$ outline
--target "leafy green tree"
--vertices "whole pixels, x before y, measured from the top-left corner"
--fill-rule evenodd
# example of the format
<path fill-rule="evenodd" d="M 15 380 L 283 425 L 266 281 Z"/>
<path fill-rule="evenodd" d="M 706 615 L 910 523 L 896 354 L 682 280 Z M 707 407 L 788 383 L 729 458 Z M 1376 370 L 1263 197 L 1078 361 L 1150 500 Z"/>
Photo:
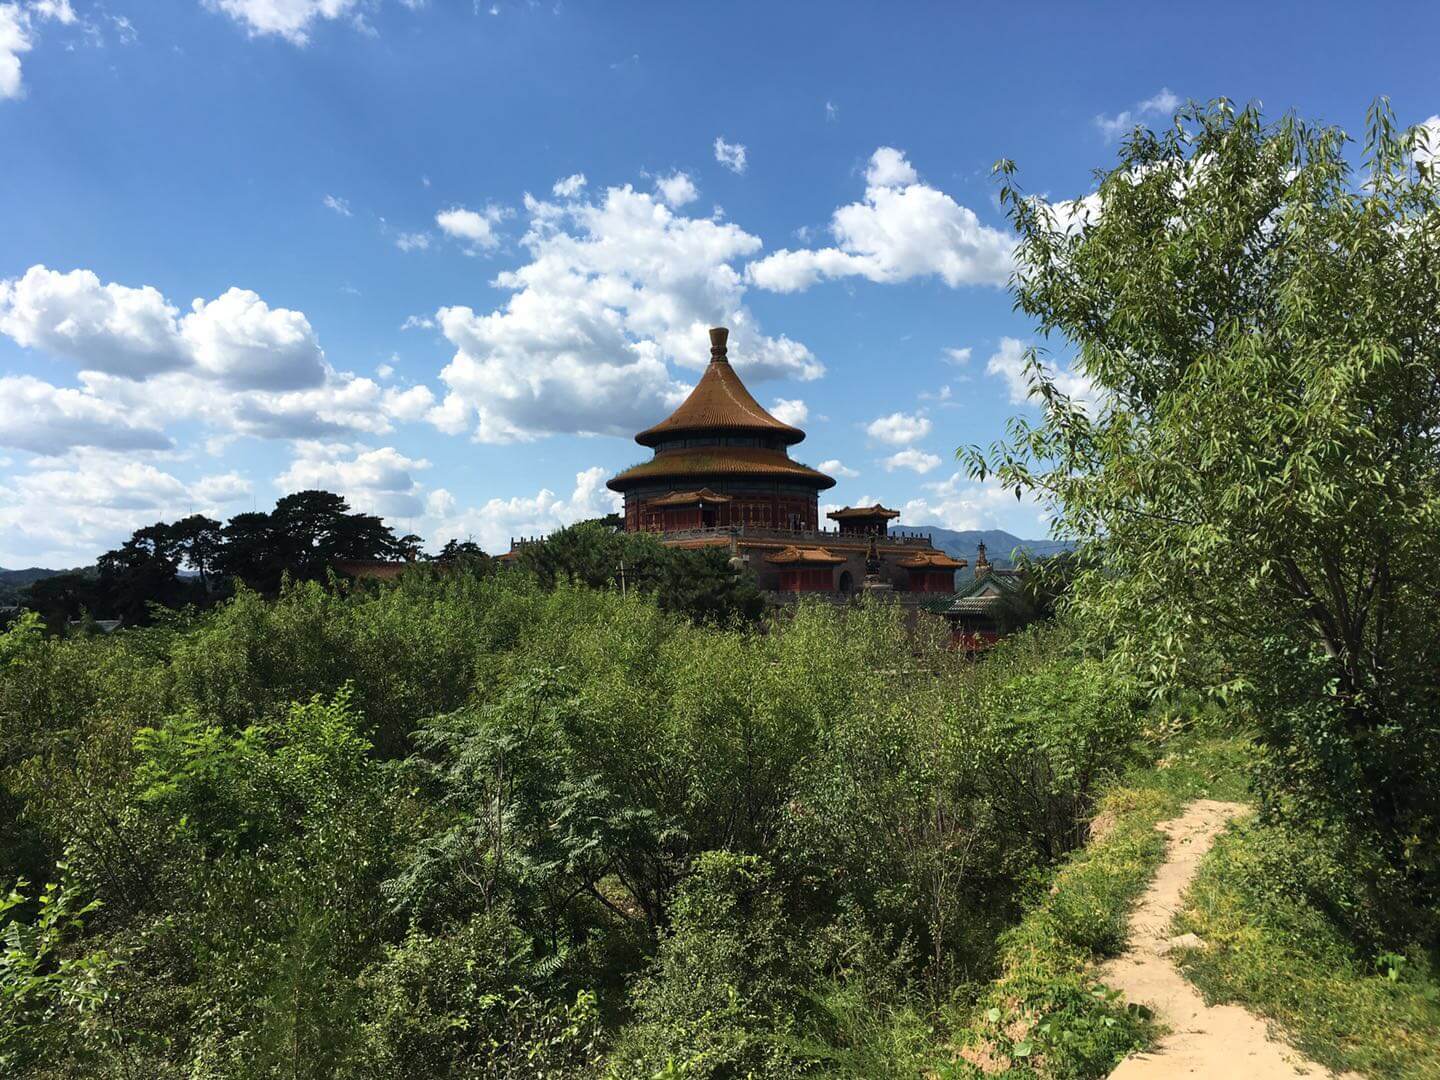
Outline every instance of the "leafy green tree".
<path fill-rule="evenodd" d="M 393 557 L 407 561 L 411 561 L 421 558 L 424 553 L 423 549 L 424 543 L 423 538 L 416 534 L 408 533 L 394 540 L 389 552 Z"/>
<path fill-rule="evenodd" d="M 576 523 L 520 550 L 519 565 L 534 574 L 547 588 L 565 580 L 596 587 L 609 587 L 655 594 L 663 609 L 686 615 L 697 623 L 726 624 L 734 622 L 754 623 L 766 609 L 763 596 L 748 575 L 731 567 L 724 549 L 687 550 L 667 547 L 651 534 L 623 532 L 599 520 Z"/>
<path fill-rule="evenodd" d="M 286 567 L 296 579 L 322 580 L 335 560 L 380 560 L 403 556 L 404 550 L 390 529 L 377 516 L 351 512 L 347 501 L 342 496 L 328 492 L 311 490 L 290 494 L 280 499 L 271 515 L 272 528 L 280 541 L 279 547 L 286 559 Z"/>
<path fill-rule="evenodd" d="M 766 602 L 749 572 L 731 567 L 728 549 L 711 547 L 695 550 L 669 549 L 658 589 L 658 600 L 662 608 L 689 616 L 694 622 L 720 625 L 755 623 L 764 614 Z"/>
<path fill-rule="evenodd" d="M 663 939 L 652 971 L 637 985 L 632 1002 L 637 1020 L 622 1034 L 611 1062 L 620 1077 L 688 1076 L 707 1077 L 756 1076 L 781 1077 L 802 1075 L 805 1070 L 782 1038 L 796 1034 L 805 978 L 800 952 L 785 917 L 783 900 L 769 866 L 760 858 L 720 851 L 703 854 L 676 900 L 673 930 Z"/>
<path fill-rule="evenodd" d="M 129 625 L 145 624 L 149 619 L 149 605 L 154 603 L 177 607 L 185 592 L 177 575 L 183 554 L 180 543 L 171 527 L 161 521 L 137 530 L 118 548 L 104 553 L 98 561 L 100 585 L 105 595 L 107 609 Z"/>
<path fill-rule="evenodd" d="M 371 561 L 406 558 L 418 554 L 418 537 L 397 538 L 378 516 L 352 512 L 347 501 L 341 495 L 315 490 L 293 493 L 280 499 L 271 513 L 250 512 L 234 516 L 222 531 L 223 546 L 213 564 L 224 573 L 242 581 L 250 587 L 267 594 L 278 592 L 282 578 L 288 574 L 291 579 L 324 581 L 334 562 L 341 560 Z"/>
<path fill-rule="evenodd" d="M 1181 110 L 1169 130 L 1134 133 L 1090 201 L 1056 207 L 1019 191 L 1011 164 L 1001 162 L 1001 197 L 1019 234 L 1014 287 L 1018 306 L 1072 353 L 1075 370 L 1092 384 L 1088 403 L 1066 394 L 1036 351 L 1027 367 L 1041 422 L 1012 421 L 1009 439 L 970 456 L 977 475 L 1040 494 L 1061 533 L 1085 542 L 1070 603 L 1123 663 L 1160 691 L 1190 682 L 1251 704 L 1265 751 L 1258 789 L 1270 814 L 1335 833 L 1341 846 L 1383 852 L 1385 898 L 1372 901 L 1397 915 L 1440 898 L 1440 787 L 1432 770 L 1440 744 L 1440 613 L 1433 581 L 1440 541 L 1440 190 L 1417 131 L 1398 131 L 1384 102 L 1370 110 L 1362 176 L 1352 174 L 1344 133 L 1288 116 L 1276 124 L 1223 101 Z"/>
<path fill-rule="evenodd" d="M 439 565 L 448 569 L 461 569 L 480 574 L 490 573 L 494 566 L 494 561 L 478 544 L 468 540 L 463 541 L 451 538 L 443 547 L 436 559 Z"/>
<path fill-rule="evenodd" d="M 613 587 L 645 591 L 652 591 L 663 576 L 667 551 L 654 536 L 619 531 L 598 521 L 585 521 L 556 531 L 542 541 L 520 548 L 518 565 L 534 574 L 546 587 L 553 587 L 557 582 L 569 581 L 594 587 Z"/>
<path fill-rule="evenodd" d="M 221 573 L 241 581 L 253 589 L 266 593 L 272 593 L 278 590 L 286 559 L 276 527 L 269 513 L 253 511 L 234 515 L 222 530 L 223 545 L 216 564 Z"/>
<path fill-rule="evenodd" d="M 38 580 L 28 585 L 20 597 L 22 605 L 40 616 L 49 632 L 61 633 L 69 620 L 81 618 L 87 611 L 93 614 L 108 614 L 108 605 L 97 575 L 82 573 L 66 573 Z"/>
<path fill-rule="evenodd" d="M 219 521 L 197 514 L 192 514 L 170 526 L 171 537 L 183 563 L 197 573 L 202 590 L 208 589 L 220 558 L 224 542 L 222 526 Z"/>
<path fill-rule="evenodd" d="M 455 810 L 448 828 L 420 843 L 412 864 L 391 887 L 392 897 L 413 917 L 431 920 L 489 911 L 512 898 L 523 898 L 525 909 L 551 925 L 563 914 L 548 907 L 555 877 L 565 870 L 556 802 L 564 775 L 561 712 L 574 707 L 568 687 L 556 675 L 537 670 L 519 678 L 487 708 L 437 719 L 415 734 L 421 757 L 413 761 L 421 781 Z M 575 891 L 561 886 L 558 892 L 573 897 Z"/>

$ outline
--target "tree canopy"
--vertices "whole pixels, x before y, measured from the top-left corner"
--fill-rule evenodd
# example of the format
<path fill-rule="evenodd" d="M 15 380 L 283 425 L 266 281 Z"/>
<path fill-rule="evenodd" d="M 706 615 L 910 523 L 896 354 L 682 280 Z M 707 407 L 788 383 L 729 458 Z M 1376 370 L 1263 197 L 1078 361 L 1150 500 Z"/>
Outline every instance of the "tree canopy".
<path fill-rule="evenodd" d="M 655 594 L 662 609 L 688 615 L 695 621 L 721 625 L 733 622 L 755 622 L 763 613 L 766 604 L 752 577 L 729 566 L 729 549 L 709 548 L 694 550 L 668 547 L 650 534 L 624 532 L 608 518 L 582 522 L 558 531 L 543 541 L 521 547 L 518 559 L 520 567 L 532 573 L 547 587 L 566 580 L 594 587 L 611 587 Z"/>
<path fill-rule="evenodd" d="M 1142 674 L 1157 691 L 1189 684 L 1244 700 L 1255 709 L 1267 755 L 1259 789 L 1269 809 L 1376 844 L 1386 864 L 1376 875 L 1423 897 L 1440 891 L 1440 790 L 1430 772 L 1440 741 L 1440 611 L 1432 579 L 1440 538 L 1440 198 L 1421 132 L 1397 130 L 1385 102 L 1372 108 L 1358 177 L 1343 132 L 1288 116 L 1276 123 L 1222 101 L 1183 109 L 1167 131 L 1135 131 L 1091 198 L 1057 206 L 1021 192 L 1012 163 L 1000 162 L 1001 197 L 1018 232 L 1015 301 L 1093 386 L 1086 400 L 1063 392 L 1041 350 L 1032 350 L 1027 368 L 1041 421 L 1013 420 L 1006 440 L 967 453 L 976 476 L 1039 495 L 1061 534 L 1081 540 L 1084 564 L 1069 601 L 1110 645 L 1112 660 Z"/>
<path fill-rule="evenodd" d="M 302 491 L 280 498 L 273 511 L 235 514 L 227 524 L 195 513 L 173 523 L 159 522 L 138 529 L 123 544 L 99 557 L 95 574 L 68 574 L 33 582 L 22 598 L 53 630 L 85 615 L 120 618 L 127 626 L 149 622 L 150 606 L 205 605 L 228 594 L 236 582 L 273 596 L 287 575 L 292 581 L 323 580 L 338 561 L 401 560 L 420 555 L 419 537 L 398 537 L 379 517 L 352 511 L 344 497 L 324 491 Z"/>

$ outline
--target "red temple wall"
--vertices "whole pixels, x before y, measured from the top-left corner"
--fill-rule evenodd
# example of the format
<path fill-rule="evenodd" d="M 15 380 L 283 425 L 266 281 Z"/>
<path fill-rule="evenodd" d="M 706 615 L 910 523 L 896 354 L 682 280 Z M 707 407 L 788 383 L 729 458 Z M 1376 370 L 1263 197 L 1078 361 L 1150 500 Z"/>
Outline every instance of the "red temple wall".
<path fill-rule="evenodd" d="M 938 571 L 934 570 L 912 571 L 910 573 L 910 591 L 925 593 L 949 593 L 954 592 L 954 571 L 950 570 Z"/>
<path fill-rule="evenodd" d="M 834 569 L 830 567 L 822 568 L 801 567 L 799 568 L 785 568 L 780 571 L 779 591 L 786 592 L 821 591 L 832 591 L 834 587 Z"/>

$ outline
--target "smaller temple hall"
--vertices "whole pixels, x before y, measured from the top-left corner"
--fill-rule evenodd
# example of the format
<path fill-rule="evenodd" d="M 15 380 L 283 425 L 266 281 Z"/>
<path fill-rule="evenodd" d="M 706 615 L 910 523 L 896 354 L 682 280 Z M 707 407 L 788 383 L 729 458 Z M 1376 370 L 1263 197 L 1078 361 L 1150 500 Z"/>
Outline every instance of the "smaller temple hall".
<path fill-rule="evenodd" d="M 656 533 L 666 544 L 687 547 L 720 546 L 730 549 L 734 565 L 748 567 L 762 589 L 780 593 L 824 592 L 845 594 L 868 590 L 947 594 L 955 592 L 955 571 L 968 565 L 935 548 L 928 534 L 890 530 L 899 512 L 880 505 L 844 508 L 827 513 L 828 526 L 819 519 L 819 493 L 834 486 L 834 479 L 790 457 L 790 449 L 805 438 L 804 432 L 771 416 L 751 395 L 728 360 L 726 328 L 710 329 L 710 361 L 693 391 L 670 416 L 636 435 L 636 442 L 654 452 L 651 459 L 615 475 L 607 486 L 623 495 L 625 530 Z"/>

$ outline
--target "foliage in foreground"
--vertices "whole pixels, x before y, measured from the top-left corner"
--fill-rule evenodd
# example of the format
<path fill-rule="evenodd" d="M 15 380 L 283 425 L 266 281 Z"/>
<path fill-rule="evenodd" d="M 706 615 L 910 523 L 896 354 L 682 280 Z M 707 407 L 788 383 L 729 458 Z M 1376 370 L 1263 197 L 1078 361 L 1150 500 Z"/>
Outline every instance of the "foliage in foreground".
<path fill-rule="evenodd" d="M 640 595 L 568 585 L 542 588 L 532 574 L 410 576 L 389 589 L 348 591 L 300 583 L 272 601 L 245 591 L 213 610 L 103 637 L 48 638 L 28 619 L 0 639 L 0 874 L 53 885 L 46 908 L 25 888 L 0 918 L 25 947 L 0 974 L 10 1072 L 29 1077 L 249 1077 L 867 1075 L 883 1039 L 920 1050 L 941 1038 L 940 1003 L 971 998 L 997 966 L 997 937 L 1020 915 L 1028 883 L 1079 843 L 1097 792 L 1135 757 L 1139 727 L 1132 697 L 1058 627 L 1022 636 L 977 665 L 945 651 L 939 625 L 912 636 L 884 604 L 845 612 L 807 605 L 765 634 L 697 625 Z"/>
<path fill-rule="evenodd" d="M 1087 1079 L 1106 1076 L 1122 1055 L 1148 1045 L 1156 1033 L 1147 1010 L 1127 1004 L 1098 980 L 1098 964 L 1125 948 L 1129 911 L 1165 854 L 1164 837 L 1154 828 L 1197 797 L 1233 797 L 1241 778 L 1246 747 L 1212 717 L 1195 724 L 1183 717 L 1155 718 L 1146 736 L 1159 759 L 1136 766 L 1099 802 L 1096 837 L 1062 863 L 1016 926 L 1001 935 L 998 977 L 958 1019 L 950 1039 L 957 1059 L 995 1076 Z"/>

